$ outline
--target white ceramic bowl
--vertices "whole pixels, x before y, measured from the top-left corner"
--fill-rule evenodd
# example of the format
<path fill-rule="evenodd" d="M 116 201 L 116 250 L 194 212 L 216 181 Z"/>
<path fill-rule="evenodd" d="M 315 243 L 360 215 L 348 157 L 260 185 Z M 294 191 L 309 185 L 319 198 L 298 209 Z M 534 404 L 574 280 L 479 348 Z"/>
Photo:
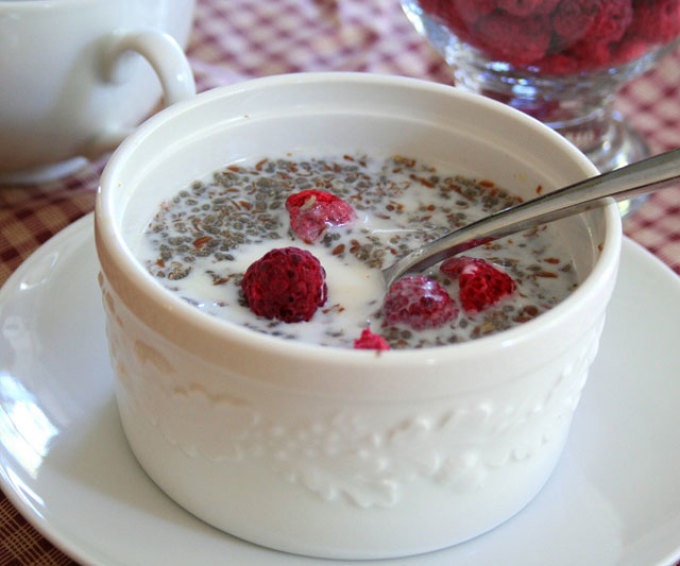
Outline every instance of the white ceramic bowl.
<path fill-rule="evenodd" d="M 239 537 L 274 548 L 322 557 L 369 558 L 409 555 L 451 545 L 484 532 L 513 516 L 538 493 L 558 461 L 589 367 L 595 355 L 617 269 L 622 227 L 615 205 L 560 222 L 559 228 L 575 253 L 583 284 L 559 306 L 520 327 L 464 344 L 410 351 L 371 352 L 319 347 L 266 336 L 206 315 L 161 287 L 136 261 L 131 249 L 159 203 L 194 180 L 239 158 L 279 155 L 291 150 L 322 154 L 367 151 L 379 155 L 406 154 L 488 179 L 528 197 L 538 184 L 554 188 L 598 172 L 583 155 L 545 126 L 503 105 L 441 85 L 402 78 L 361 74 L 300 74 L 260 79 L 214 90 L 160 112 L 120 145 L 104 170 L 96 211 L 96 235 L 119 409 L 128 441 L 144 469 L 169 496 L 203 520 Z"/>

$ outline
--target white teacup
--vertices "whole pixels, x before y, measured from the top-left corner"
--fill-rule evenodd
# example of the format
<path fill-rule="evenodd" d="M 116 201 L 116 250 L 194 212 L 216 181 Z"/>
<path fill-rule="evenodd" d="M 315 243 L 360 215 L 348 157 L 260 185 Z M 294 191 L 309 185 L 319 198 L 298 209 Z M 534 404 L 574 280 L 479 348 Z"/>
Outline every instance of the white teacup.
<path fill-rule="evenodd" d="M 195 0 L 4 0 L 0 0 L 0 183 L 38 182 L 65 175 L 84 164 L 86 158 L 93 158 L 115 147 L 139 121 L 151 112 L 162 93 L 168 105 L 193 95 L 195 91 L 193 76 L 183 50 L 191 29 Z"/>

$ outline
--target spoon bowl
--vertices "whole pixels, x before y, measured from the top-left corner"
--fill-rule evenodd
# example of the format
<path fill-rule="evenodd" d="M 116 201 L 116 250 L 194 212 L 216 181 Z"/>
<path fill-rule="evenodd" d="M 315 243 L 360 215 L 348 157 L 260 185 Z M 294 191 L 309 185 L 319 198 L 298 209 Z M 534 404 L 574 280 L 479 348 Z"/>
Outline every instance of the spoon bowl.
<path fill-rule="evenodd" d="M 441 261 L 470 249 L 518 232 L 607 204 L 611 199 L 620 200 L 669 186 L 680 177 L 680 149 L 675 149 L 600 175 L 592 177 L 503 210 L 451 232 L 410 252 L 382 271 L 387 288 L 400 277 L 410 272 L 421 271 Z"/>

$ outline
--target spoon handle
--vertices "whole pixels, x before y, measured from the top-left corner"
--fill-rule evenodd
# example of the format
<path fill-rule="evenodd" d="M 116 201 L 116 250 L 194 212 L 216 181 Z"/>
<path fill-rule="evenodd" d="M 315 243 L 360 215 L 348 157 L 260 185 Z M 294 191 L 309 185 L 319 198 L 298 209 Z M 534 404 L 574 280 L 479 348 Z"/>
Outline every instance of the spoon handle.
<path fill-rule="evenodd" d="M 607 204 L 613 199 L 620 200 L 661 188 L 680 177 L 680 148 L 651 157 L 603 174 L 595 176 L 490 215 L 441 237 L 402 257 L 391 266 L 382 271 L 387 287 L 403 274 L 412 271 L 421 271 L 438 262 L 472 248 L 544 223 L 550 222 Z"/>

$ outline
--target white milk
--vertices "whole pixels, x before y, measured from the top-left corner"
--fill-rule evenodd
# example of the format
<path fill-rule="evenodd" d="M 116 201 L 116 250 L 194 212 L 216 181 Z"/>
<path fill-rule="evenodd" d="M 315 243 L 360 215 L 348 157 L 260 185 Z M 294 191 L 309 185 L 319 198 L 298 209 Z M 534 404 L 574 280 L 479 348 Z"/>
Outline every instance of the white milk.
<path fill-rule="evenodd" d="M 306 342 L 350 348 L 364 327 L 385 335 L 393 347 L 421 347 L 466 340 L 517 324 L 524 308 L 535 309 L 529 318 L 550 308 L 564 298 L 576 285 L 576 275 L 558 240 L 548 228 L 537 234 L 515 236 L 473 251 L 468 254 L 489 259 L 507 270 L 518 284 L 518 293 L 482 313 L 469 317 L 461 310 L 457 318 L 442 328 L 418 331 L 403 327 L 384 328 L 379 308 L 385 291 L 379 267 L 388 265 L 407 248 L 412 249 L 422 241 L 432 239 L 453 228 L 452 219 L 461 225 L 489 213 L 478 197 L 491 189 L 479 188 L 478 193 L 467 195 L 469 179 L 462 192 L 440 192 L 427 180 L 436 173 L 430 168 L 419 164 L 407 168 L 402 162 L 374 160 L 361 166 L 340 156 L 331 161 L 339 163 L 342 172 L 336 175 L 306 173 L 289 188 L 277 189 L 279 201 L 291 193 L 306 187 L 299 184 L 315 178 L 331 184 L 320 188 L 337 194 L 352 204 L 358 216 L 353 226 L 330 229 L 324 241 L 307 245 L 288 231 L 288 215 L 283 205 L 272 211 L 264 209 L 261 222 L 252 190 L 236 191 L 234 185 L 252 185 L 273 175 L 240 163 L 240 172 L 230 172 L 226 183 L 220 175 L 202 180 L 202 194 L 194 196 L 192 187 L 179 202 L 166 203 L 160 213 L 165 230 L 146 232 L 137 255 L 161 284 L 210 315 L 263 332 Z M 294 246 L 310 251 L 322 263 L 327 275 L 328 299 L 309 322 L 285 323 L 255 316 L 243 303 L 239 284 L 241 275 L 270 249 Z M 224 233 L 239 233 L 263 226 L 267 222 L 275 223 L 276 240 L 259 234 L 251 235 L 231 249 L 184 261 L 183 256 L 192 255 L 192 244 L 208 237 L 216 244 Z M 216 216 L 234 201 L 250 203 L 251 208 L 238 210 L 213 233 L 202 230 L 200 219 L 210 215 Z M 374 254 L 385 253 L 380 265 L 369 265 L 347 251 L 357 243 L 370 246 Z M 160 245 L 181 237 L 187 239 L 183 253 L 177 247 L 158 265 Z M 171 261 L 177 261 L 182 270 L 191 267 L 188 275 L 175 279 L 168 279 Z M 355 167 L 359 179 L 357 183 L 344 184 L 346 166 Z M 178 218 L 191 228 L 188 233 L 176 230 L 173 225 Z M 448 282 L 447 290 L 456 301 L 457 284 Z M 215 201 L 227 194 L 227 205 L 214 206 Z M 346 253 L 337 256 L 333 250 L 343 243 Z M 370 201 L 361 179 L 372 187 Z M 429 274 L 436 278 L 442 278 L 434 268 Z M 452 177 L 437 172 L 439 179 Z M 240 232 L 232 227 L 246 225 Z M 500 202 L 501 209 L 510 203 Z"/>

